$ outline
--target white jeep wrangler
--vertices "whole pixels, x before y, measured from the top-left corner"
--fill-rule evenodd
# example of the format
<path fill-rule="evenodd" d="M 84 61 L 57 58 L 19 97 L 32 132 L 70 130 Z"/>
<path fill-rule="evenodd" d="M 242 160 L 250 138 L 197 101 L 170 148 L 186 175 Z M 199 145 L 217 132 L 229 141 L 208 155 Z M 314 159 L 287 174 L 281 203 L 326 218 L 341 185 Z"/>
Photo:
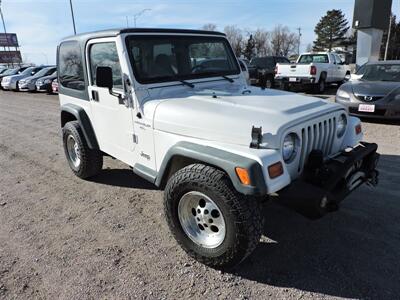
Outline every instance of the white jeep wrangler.
<path fill-rule="evenodd" d="M 361 143 L 362 135 L 359 118 L 349 117 L 342 106 L 322 100 L 284 92 L 247 86 L 237 60 L 224 34 L 206 31 L 159 29 L 125 29 L 97 32 L 73 36 L 63 40 L 58 47 L 59 96 L 61 107 L 61 123 L 65 153 L 71 170 L 80 178 L 88 178 L 101 172 L 104 154 L 116 158 L 131 166 L 136 174 L 164 189 L 165 214 L 172 234 L 187 253 L 202 263 L 218 268 L 232 267 L 245 259 L 258 244 L 263 228 L 263 218 L 259 203 L 273 195 L 279 195 L 279 201 L 308 217 L 316 218 L 336 208 L 342 199 L 361 184 L 377 182 L 377 144 Z"/>

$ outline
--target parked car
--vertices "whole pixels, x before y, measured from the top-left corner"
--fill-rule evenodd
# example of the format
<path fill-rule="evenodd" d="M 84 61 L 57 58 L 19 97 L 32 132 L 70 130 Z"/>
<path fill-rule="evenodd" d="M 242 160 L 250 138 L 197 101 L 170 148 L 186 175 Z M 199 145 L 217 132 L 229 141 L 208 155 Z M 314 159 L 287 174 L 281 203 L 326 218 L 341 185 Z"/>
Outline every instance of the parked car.
<path fill-rule="evenodd" d="M 395 119 L 400 119 L 400 61 L 380 61 L 368 63 L 364 66 L 362 77 L 344 84 L 338 89 L 335 100 L 347 108 L 350 114 L 355 116 L 376 118 Z"/>
<path fill-rule="evenodd" d="M 1 74 L 0 75 L 0 88 L 3 89 L 2 84 L 1 84 L 4 78 L 10 76 L 22 73 L 24 70 L 28 68 L 29 67 L 17 67 L 19 68 L 15 68 L 9 69 L 5 71 Z"/>
<path fill-rule="evenodd" d="M 317 218 L 337 208 L 339 202 L 363 183 L 376 184 L 378 174 L 375 169 L 379 158 L 376 144 L 361 142 L 363 137 L 360 119 L 349 116 L 342 106 L 319 99 L 268 89 L 264 90 L 247 85 L 231 46 L 224 33 L 196 30 L 136 28 L 132 29 L 111 30 L 72 36 L 61 41 L 57 53 L 59 83 L 60 121 L 64 151 L 71 171 L 79 178 L 89 178 L 101 172 L 104 155 L 109 155 L 131 166 L 135 173 L 164 190 L 164 212 L 171 232 L 183 249 L 198 261 L 216 268 L 230 268 L 243 261 L 256 247 L 263 231 L 263 218 L 260 200 L 278 193 L 288 206 L 310 217 Z M 227 63 L 198 66 L 193 63 L 203 56 L 206 49 L 209 60 L 225 57 Z"/>
<path fill-rule="evenodd" d="M 346 77 L 350 75 L 350 67 L 343 62 L 338 54 L 329 52 L 320 52 L 316 53 L 303 53 L 298 59 L 296 64 L 284 64 L 278 63 L 276 73 L 275 80 L 279 82 L 284 89 L 287 90 L 292 86 L 301 86 L 312 87 L 314 92 L 320 93 L 324 92 L 327 84 L 334 83 L 338 83 L 340 84 L 344 82 Z"/>
<path fill-rule="evenodd" d="M 21 72 L 16 74 L 17 75 L 8 76 L 4 77 L 1 83 L 3 89 L 8 90 L 12 90 L 17 91 L 19 90 L 18 82 L 23 79 L 34 75 L 42 69 L 44 67 L 29 67 L 27 68 Z"/>
<path fill-rule="evenodd" d="M 42 69 L 32 76 L 27 77 L 19 81 L 18 86 L 20 91 L 28 91 L 32 92 L 36 91 L 36 82 L 43 77 L 48 76 L 52 74 L 56 71 L 56 67 L 54 66 L 50 66 L 46 67 L 43 67 Z"/>
<path fill-rule="evenodd" d="M 57 94 L 58 94 L 58 80 L 57 78 L 53 80 L 51 85 L 52 89 L 52 93 Z"/>
<path fill-rule="evenodd" d="M 271 88 L 275 87 L 275 69 L 277 63 L 291 63 L 286 57 L 280 56 L 267 56 L 265 57 L 258 57 L 254 58 L 250 61 L 249 70 L 250 82 L 254 85 L 260 84 L 259 79 L 264 80 L 267 88 Z"/>
<path fill-rule="evenodd" d="M 45 76 L 41 78 L 39 78 L 36 82 L 36 91 L 41 92 L 53 93 L 52 92 L 52 85 L 53 81 L 57 78 L 57 71 L 54 71 L 51 75 Z"/>

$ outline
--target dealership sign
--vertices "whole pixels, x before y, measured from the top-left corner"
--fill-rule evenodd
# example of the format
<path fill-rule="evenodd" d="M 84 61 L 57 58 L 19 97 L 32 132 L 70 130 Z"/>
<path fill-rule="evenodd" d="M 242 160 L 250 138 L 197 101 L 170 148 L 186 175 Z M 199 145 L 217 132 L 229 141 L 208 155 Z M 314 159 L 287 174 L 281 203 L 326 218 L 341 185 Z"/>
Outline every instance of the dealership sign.
<path fill-rule="evenodd" d="M 11 33 L 3 34 L 5 33 L 0 33 L 0 47 L 17 47 L 19 46 L 18 43 L 17 35 L 15 33 Z"/>
<path fill-rule="evenodd" d="M 22 61 L 22 59 L 20 51 L 0 51 L 0 63 L 21 63 Z"/>

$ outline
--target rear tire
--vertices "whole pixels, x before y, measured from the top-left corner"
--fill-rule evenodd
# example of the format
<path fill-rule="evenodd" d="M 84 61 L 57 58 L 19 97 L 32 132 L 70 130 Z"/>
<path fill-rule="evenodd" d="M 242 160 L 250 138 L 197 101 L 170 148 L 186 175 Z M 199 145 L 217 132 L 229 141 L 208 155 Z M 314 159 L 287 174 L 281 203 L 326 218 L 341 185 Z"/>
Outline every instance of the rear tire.
<path fill-rule="evenodd" d="M 242 262 L 257 246 L 262 233 L 263 219 L 260 212 L 260 203 L 258 199 L 246 197 L 236 191 L 227 175 L 223 172 L 215 168 L 200 164 L 192 164 L 178 171 L 170 178 L 165 189 L 164 198 L 164 204 L 165 214 L 170 230 L 180 246 L 192 257 L 198 261 L 208 266 L 221 269 L 230 268 Z"/>
<path fill-rule="evenodd" d="M 313 92 L 316 94 L 323 94 L 325 92 L 326 88 L 326 83 L 324 78 L 321 78 L 317 84 L 313 86 L 315 87 L 314 88 Z"/>
<path fill-rule="evenodd" d="M 66 123 L 62 130 L 64 151 L 68 162 L 71 169 L 75 175 L 83 179 L 85 179 L 97 175 L 101 171 L 103 163 L 103 156 L 101 151 L 89 148 L 87 144 L 81 128 L 78 121 L 73 121 Z"/>

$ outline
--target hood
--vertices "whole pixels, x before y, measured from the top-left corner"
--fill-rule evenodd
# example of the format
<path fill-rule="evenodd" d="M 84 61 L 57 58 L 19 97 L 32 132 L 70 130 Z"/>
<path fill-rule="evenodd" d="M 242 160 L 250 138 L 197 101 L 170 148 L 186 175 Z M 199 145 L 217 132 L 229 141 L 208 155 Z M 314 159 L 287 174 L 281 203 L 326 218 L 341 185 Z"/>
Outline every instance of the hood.
<path fill-rule="evenodd" d="M 384 96 L 388 94 L 397 89 L 400 89 L 400 82 L 375 82 L 358 80 L 351 83 L 352 90 L 355 95 L 371 95 Z"/>
<path fill-rule="evenodd" d="M 286 129 L 319 115 L 342 109 L 339 105 L 317 98 L 303 96 L 291 93 L 274 90 L 251 87 L 245 89 L 231 85 L 229 89 L 195 89 L 190 91 L 186 90 L 181 96 L 167 97 L 155 104 L 150 101 L 144 104 L 154 108 L 154 128 L 158 130 L 201 139 L 234 144 L 249 145 L 251 141 L 252 126 L 262 127 L 264 138 L 263 142 L 270 148 L 278 148 L 280 143 L 278 139 Z"/>

